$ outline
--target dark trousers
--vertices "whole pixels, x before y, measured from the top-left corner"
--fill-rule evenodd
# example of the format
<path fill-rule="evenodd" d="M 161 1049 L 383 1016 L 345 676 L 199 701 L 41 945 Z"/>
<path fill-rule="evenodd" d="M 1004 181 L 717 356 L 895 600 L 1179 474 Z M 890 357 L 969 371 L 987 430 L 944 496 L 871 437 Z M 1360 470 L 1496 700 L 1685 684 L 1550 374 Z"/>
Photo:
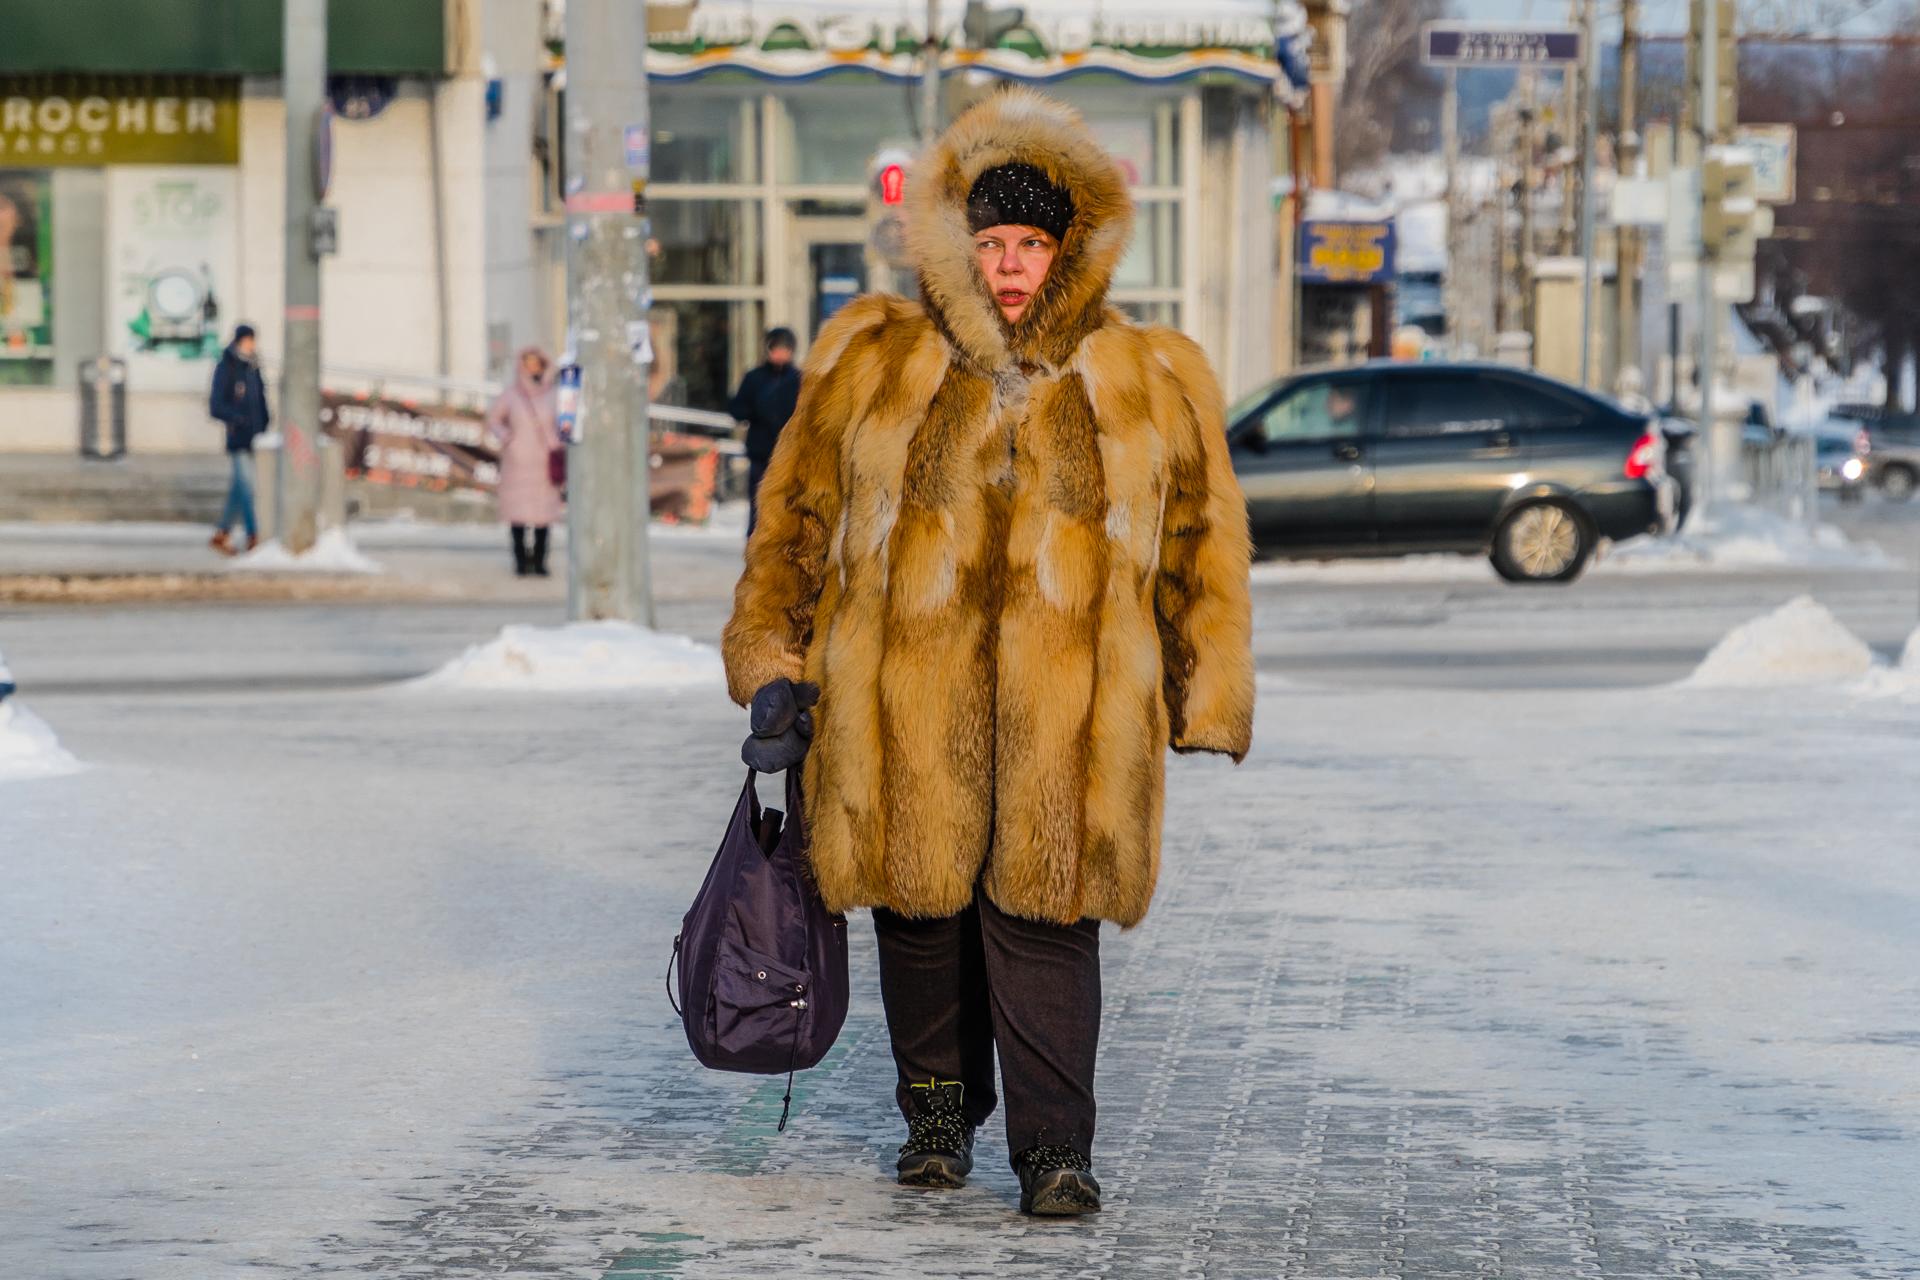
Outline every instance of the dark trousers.
<path fill-rule="evenodd" d="M 749 457 L 748 483 L 749 513 L 747 532 L 750 537 L 757 523 L 757 496 L 771 459 Z"/>
<path fill-rule="evenodd" d="M 531 546 L 528 545 L 529 526 L 520 524 L 510 525 L 516 573 L 546 573 L 549 541 L 549 528 L 545 526 L 534 526 L 531 530 Z"/>
<path fill-rule="evenodd" d="M 883 909 L 874 910 L 882 995 L 899 1076 L 896 1095 L 904 1116 L 909 1114 L 910 1082 L 962 1081 L 966 1119 L 977 1127 L 995 1109 L 994 1062 L 997 1052 L 1004 1089 L 1010 1158 L 1036 1145 L 1067 1145 L 1090 1157 L 1095 1124 L 1094 1074 L 1101 1006 L 1097 919 L 1062 927 L 1003 914 L 982 891 L 964 912 L 939 920 L 908 919 Z"/>

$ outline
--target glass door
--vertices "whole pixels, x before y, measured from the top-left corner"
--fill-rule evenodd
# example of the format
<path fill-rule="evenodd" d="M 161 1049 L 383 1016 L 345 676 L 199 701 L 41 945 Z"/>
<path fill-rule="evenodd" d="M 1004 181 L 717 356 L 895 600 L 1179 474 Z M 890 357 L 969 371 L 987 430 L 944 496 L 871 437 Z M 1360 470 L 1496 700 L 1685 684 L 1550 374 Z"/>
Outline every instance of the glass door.
<path fill-rule="evenodd" d="M 823 215 L 795 210 L 790 212 L 787 242 L 790 260 L 796 268 L 788 276 L 782 316 L 771 319 L 773 323 L 785 323 L 796 330 L 804 350 L 822 326 L 849 302 L 869 289 L 865 218 L 859 216 Z"/>

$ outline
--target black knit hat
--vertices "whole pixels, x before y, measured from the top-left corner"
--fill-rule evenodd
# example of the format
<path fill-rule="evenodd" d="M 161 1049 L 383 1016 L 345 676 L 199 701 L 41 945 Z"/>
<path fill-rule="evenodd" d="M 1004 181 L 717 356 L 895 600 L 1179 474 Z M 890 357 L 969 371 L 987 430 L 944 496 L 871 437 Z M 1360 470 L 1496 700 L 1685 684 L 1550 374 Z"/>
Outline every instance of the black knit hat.
<path fill-rule="evenodd" d="M 974 232 L 999 225 L 1022 225 L 1040 228 L 1058 240 L 1063 238 L 1074 216 L 1074 205 L 1069 193 L 1049 180 L 1038 167 L 1025 163 L 1010 163 L 985 170 L 973 183 L 967 199 L 967 213 L 970 230 Z"/>

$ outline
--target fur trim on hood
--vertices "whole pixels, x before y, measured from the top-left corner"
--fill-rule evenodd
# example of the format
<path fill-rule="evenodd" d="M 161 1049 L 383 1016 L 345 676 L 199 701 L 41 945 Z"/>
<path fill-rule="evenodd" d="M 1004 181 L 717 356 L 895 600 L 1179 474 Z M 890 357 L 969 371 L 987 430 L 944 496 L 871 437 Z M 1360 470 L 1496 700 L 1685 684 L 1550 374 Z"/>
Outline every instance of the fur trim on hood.
<path fill-rule="evenodd" d="M 1092 136 L 1077 111 L 1029 89 L 1009 86 L 961 114 L 921 160 L 909 193 L 908 241 L 919 270 L 921 299 L 937 326 L 967 362 L 989 371 L 1024 364 L 1056 368 L 1067 362 L 1082 339 L 1102 323 L 1110 280 L 1132 237 L 1133 206 L 1121 169 Z M 1075 211 L 1048 277 L 1017 324 L 1009 325 L 1002 317 L 978 266 L 967 216 L 967 200 L 975 180 L 987 169 L 1010 163 L 1030 163 L 1071 194 Z"/>

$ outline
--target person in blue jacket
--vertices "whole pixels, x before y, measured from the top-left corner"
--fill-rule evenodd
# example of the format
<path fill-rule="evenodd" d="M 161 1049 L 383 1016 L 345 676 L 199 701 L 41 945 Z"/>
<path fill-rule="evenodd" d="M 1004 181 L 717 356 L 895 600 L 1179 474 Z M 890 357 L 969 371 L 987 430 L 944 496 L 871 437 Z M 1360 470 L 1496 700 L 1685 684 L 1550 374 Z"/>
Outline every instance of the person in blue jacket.
<path fill-rule="evenodd" d="M 767 333 L 765 362 L 747 372 L 729 403 L 729 413 L 737 420 L 747 424 L 745 447 L 748 459 L 749 535 L 757 523 L 758 491 L 780 434 L 796 408 L 802 376 L 794 361 L 797 343 L 792 330 L 778 326 Z"/>
<path fill-rule="evenodd" d="M 219 362 L 213 377 L 209 406 L 211 416 L 226 427 L 226 450 L 230 463 L 230 486 L 220 522 L 209 544 L 224 555 L 236 553 L 230 534 L 236 522 L 243 524 L 249 551 L 259 543 L 253 491 L 253 447 L 255 438 L 266 430 L 270 420 L 263 379 L 259 370 L 255 330 L 250 325 L 240 324 Z"/>

